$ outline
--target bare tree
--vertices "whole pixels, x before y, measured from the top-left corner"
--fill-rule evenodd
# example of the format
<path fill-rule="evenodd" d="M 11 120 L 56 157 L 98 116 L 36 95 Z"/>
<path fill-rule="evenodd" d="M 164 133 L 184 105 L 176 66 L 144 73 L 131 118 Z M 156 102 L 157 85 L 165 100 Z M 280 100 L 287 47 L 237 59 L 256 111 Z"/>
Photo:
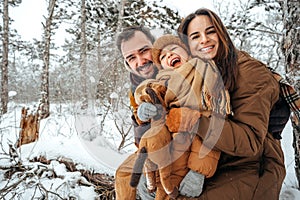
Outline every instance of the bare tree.
<path fill-rule="evenodd" d="M 81 37 L 80 56 L 80 60 L 81 78 L 81 82 L 83 98 L 81 109 L 86 109 L 88 105 L 87 83 L 87 51 L 86 46 L 87 48 L 86 29 L 86 9 L 85 0 L 81 0 Z"/>
<path fill-rule="evenodd" d="M 123 22 L 124 12 L 125 5 L 127 0 L 121 0 L 120 5 L 119 11 L 120 11 L 118 16 L 117 29 L 116 28 L 117 33 L 121 33 L 120 32 L 123 26 Z M 117 87 L 116 82 L 117 84 L 118 76 L 118 59 L 116 59 L 114 60 L 113 75 L 113 82 L 115 86 L 116 87 Z M 117 58 L 118 52 L 117 48 L 115 47 L 114 57 Z M 119 101 L 119 96 L 116 101 L 114 103 L 113 108 L 114 106 L 115 108 Z"/>
<path fill-rule="evenodd" d="M 300 24 L 300 9 L 299 11 L 300 3 L 298 0 L 281 0 L 280 3 L 283 11 L 283 15 L 284 29 L 285 30 L 282 43 L 282 50 L 285 56 L 285 69 L 290 82 L 295 88 L 299 94 L 300 88 L 300 28 L 299 30 Z M 293 146 L 295 150 L 295 165 L 296 174 L 298 181 L 298 189 L 300 189 L 300 128 L 299 123 L 296 119 L 292 117 L 293 133 Z"/>
<path fill-rule="evenodd" d="M 6 113 L 7 112 L 8 96 L 8 57 L 9 33 L 9 21 L 8 4 L 8 0 L 3 0 L 3 47 L 2 66 L 2 70 L 1 89 L 1 99 L 2 107 L 1 105 L 2 113 Z"/>
<path fill-rule="evenodd" d="M 49 74 L 50 54 L 50 49 L 52 30 L 52 23 L 54 14 L 54 10 L 56 5 L 56 0 L 51 0 L 49 1 L 48 10 L 48 16 L 46 19 L 46 25 L 42 25 L 44 26 L 44 45 L 45 43 L 43 54 L 43 68 L 42 77 L 41 92 L 40 109 L 41 115 L 41 119 L 46 118 L 50 115 L 49 90 Z"/>

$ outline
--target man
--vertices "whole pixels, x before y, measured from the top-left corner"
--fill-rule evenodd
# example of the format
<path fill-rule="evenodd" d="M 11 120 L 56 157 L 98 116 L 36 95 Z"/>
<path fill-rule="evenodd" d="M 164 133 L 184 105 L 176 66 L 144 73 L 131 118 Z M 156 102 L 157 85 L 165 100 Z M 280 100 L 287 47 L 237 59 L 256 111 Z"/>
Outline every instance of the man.
<path fill-rule="evenodd" d="M 155 77 L 158 71 L 157 67 L 153 64 L 151 51 L 152 45 L 155 39 L 149 30 L 144 27 L 138 26 L 126 28 L 122 33 L 120 33 L 117 39 L 117 46 L 123 57 L 125 62 L 125 66 L 130 73 L 131 89 L 129 96 L 130 96 L 130 103 L 133 110 L 133 115 L 132 117 L 134 126 L 135 140 L 135 144 L 138 145 L 140 138 L 145 131 L 150 127 L 150 123 L 144 123 L 139 120 L 136 115 L 137 111 L 137 106 L 134 99 L 133 95 L 137 86 L 146 79 Z"/>
<path fill-rule="evenodd" d="M 135 102 L 133 95 L 137 86 L 143 81 L 150 78 L 155 78 L 158 71 L 157 67 L 153 64 L 151 51 L 155 38 L 147 28 L 140 26 L 135 26 L 127 28 L 120 33 L 117 39 L 117 46 L 123 57 L 125 62 L 125 66 L 130 73 L 131 89 L 130 94 L 130 100 L 131 106 L 133 110 L 133 114 L 132 118 L 134 127 L 135 145 L 138 146 L 141 137 L 150 127 L 150 122 L 141 122 L 137 117 L 137 105 Z M 129 184 L 131 176 L 134 163 L 136 158 L 136 154 L 132 154 L 120 165 L 116 172 L 115 179 L 116 200 L 125 199 L 136 200 L 136 189 L 131 187 Z"/>

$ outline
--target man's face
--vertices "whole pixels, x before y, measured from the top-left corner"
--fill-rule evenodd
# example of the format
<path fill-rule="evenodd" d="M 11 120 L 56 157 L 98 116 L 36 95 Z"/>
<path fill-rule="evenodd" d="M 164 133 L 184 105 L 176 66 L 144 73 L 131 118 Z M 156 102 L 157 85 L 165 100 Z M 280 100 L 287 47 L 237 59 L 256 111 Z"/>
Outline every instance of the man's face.
<path fill-rule="evenodd" d="M 152 61 L 152 55 L 151 51 L 152 45 L 151 41 L 148 39 L 144 33 L 140 31 L 136 31 L 133 37 L 131 38 L 127 41 L 122 42 L 121 46 L 121 50 L 124 58 L 127 63 L 134 73 L 139 76 L 148 79 L 148 78 L 152 78 L 155 72 L 155 67 Z"/>

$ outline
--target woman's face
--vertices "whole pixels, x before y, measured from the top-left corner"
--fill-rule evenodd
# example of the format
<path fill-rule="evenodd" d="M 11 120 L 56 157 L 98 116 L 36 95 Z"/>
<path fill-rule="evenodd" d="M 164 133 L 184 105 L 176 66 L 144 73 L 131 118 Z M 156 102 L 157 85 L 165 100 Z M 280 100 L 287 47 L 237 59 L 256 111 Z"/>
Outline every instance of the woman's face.
<path fill-rule="evenodd" d="M 161 66 L 165 69 L 176 68 L 180 66 L 182 64 L 188 61 L 188 54 L 185 49 L 184 49 L 180 46 L 176 44 L 171 44 L 166 46 L 162 49 L 162 50 L 160 54 L 159 59 L 161 63 Z"/>
<path fill-rule="evenodd" d="M 211 21 L 208 16 L 204 15 L 199 15 L 192 19 L 188 26 L 187 32 L 188 42 L 190 49 L 191 53 L 193 56 L 197 56 L 204 59 L 214 59 L 217 54 L 217 53 L 219 46 L 219 38 L 213 25 Z"/>

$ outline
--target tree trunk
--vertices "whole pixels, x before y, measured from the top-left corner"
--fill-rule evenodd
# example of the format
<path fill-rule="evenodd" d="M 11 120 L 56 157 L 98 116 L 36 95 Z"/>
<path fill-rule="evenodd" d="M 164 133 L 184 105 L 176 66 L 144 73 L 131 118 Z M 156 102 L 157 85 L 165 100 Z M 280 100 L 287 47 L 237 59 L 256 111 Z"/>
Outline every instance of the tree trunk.
<path fill-rule="evenodd" d="M 86 62 L 87 54 L 86 50 L 87 52 L 86 29 L 86 11 L 85 0 L 82 0 L 81 3 L 81 45 L 80 52 L 81 50 L 80 59 L 81 78 L 82 93 L 83 97 L 81 108 L 84 110 L 88 107 L 88 102 L 87 83 L 87 66 Z"/>
<path fill-rule="evenodd" d="M 43 55 L 43 64 L 44 62 L 42 75 L 41 94 L 42 96 L 39 108 L 41 113 L 41 115 L 40 115 L 42 119 L 47 118 L 50 114 L 49 92 L 49 74 L 50 54 L 51 33 L 51 29 L 53 17 L 54 10 L 55 8 L 56 0 L 51 0 L 49 3 L 48 12 L 48 16 L 46 20 L 46 26 L 44 26 L 44 39 L 45 45 Z"/>
<path fill-rule="evenodd" d="M 117 47 L 115 47 L 114 58 L 113 76 L 113 85 L 116 89 L 117 85 L 117 81 L 120 77 L 120 75 L 118 69 L 117 69 L 119 65 L 118 64 L 118 52 Z M 119 33 L 120 33 L 123 26 L 123 21 L 125 5 L 127 0 L 121 0 L 120 4 L 118 20 L 116 32 Z M 112 104 L 113 111 L 117 111 L 118 107 L 119 99 L 119 95 L 113 102 L 112 100 L 111 106 Z"/>
<path fill-rule="evenodd" d="M 285 63 L 287 76 L 289 77 L 289 81 L 295 88 L 299 94 L 300 88 L 300 28 L 299 30 L 300 24 L 300 9 L 299 11 L 300 6 L 300 2 L 295 0 L 284 0 L 280 2 L 283 12 L 283 18 L 285 34 L 283 35 L 282 50 L 285 56 Z M 292 117 L 291 119 L 293 127 L 293 146 L 295 150 L 295 165 L 296 174 L 298 181 L 298 189 L 300 189 L 300 132 L 300 128 L 298 122 Z"/>
<path fill-rule="evenodd" d="M 300 153 L 300 135 L 299 137 L 300 131 L 300 126 L 292 119 L 293 135 L 293 146 L 295 154 L 295 170 L 296 176 L 298 183 L 298 189 L 300 189 L 300 159 L 299 155 L 300 157 L 299 151 Z"/>
<path fill-rule="evenodd" d="M 98 27 L 97 36 L 97 41 L 98 39 L 97 46 L 97 68 L 98 66 L 97 71 L 97 76 L 100 76 L 101 77 L 100 73 L 101 73 L 102 60 L 101 57 L 101 33 L 100 26 Z M 100 78 L 97 85 L 96 92 L 96 99 L 100 100 L 101 98 L 101 78 Z"/>
<path fill-rule="evenodd" d="M 99 26 L 97 33 L 97 37 L 98 41 L 97 46 L 97 63 L 98 61 L 97 66 L 98 66 L 97 70 L 97 74 L 100 75 L 101 70 L 102 66 L 101 51 L 101 31 Z"/>
<path fill-rule="evenodd" d="M 3 47 L 2 66 L 2 73 L 1 86 L 1 107 L 2 111 L 1 114 L 7 113 L 8 95 L 8 55 L 9 35 L 9 21 L 8 4 L 8 0 L 4 0 L 3 3 Z"/>

